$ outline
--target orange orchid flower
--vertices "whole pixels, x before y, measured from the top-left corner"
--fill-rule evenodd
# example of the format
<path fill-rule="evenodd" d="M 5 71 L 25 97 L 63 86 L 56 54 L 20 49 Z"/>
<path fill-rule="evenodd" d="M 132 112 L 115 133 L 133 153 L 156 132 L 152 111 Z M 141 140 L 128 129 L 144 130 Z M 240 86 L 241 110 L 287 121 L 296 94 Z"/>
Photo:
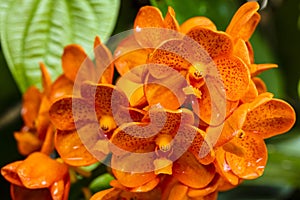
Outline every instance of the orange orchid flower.
<path fill-rule="evenodd" d="M 90 82 L 86 82 L 81 85 L 81 96 L 77 97 L 73 96 L 66 96 L 59 99 L 52 104 L 49 111 L 51 121 L 57 129 L 55 136 L 55 146 L 62 159 L 68 164 L 75 166 L 89 165 L 98 161 L 97 158 L 101 160 L 109 153 L 108 146 L 108 140 L 118 123 L 128 122 L 132 120 L 139 120 L 143 115 L 142 111 L 135 109 L 128 108 L 128 101 L 125 95 L 110 84 L 94 84 Z M 116 113 L 113 113 L 112 104 L 113 103 Z M 126 116 L 126 113 L 130 113 L 130 116 Z"/>
<path fill-rule="evenodd" d="M 254 64 L 254 55 L 253 50 L 251 44 L 249 40 L 254 32 L 259 22 L 261 17 L 259 13 L 257 12 L 259 8 L 259 4 L 255 1 L 251 1 L 244 4 L 240 7 L 233 17 L 231 21 L 226 30 L 226 32 L 234 38 L 234 54 L 242 59 L 249 69 L 252 78 L 260 73 L 269 69 L 275 68 L 279 67 L 275 64 Z M 256 97 L 253 93 L 255 88 L 251 87 L 249 90 L 250 93 L 252 93 L 252 99 Z"/>
<path fill-rule="evenodd" d="M 216 30 L 216 26 L 208 19 L 204 17 L 195 17 L 188 20 L 179 26 L 175 18 L 175 13 L 173 9 L 169 8 L 165 18 L 163 18 L 161 12 L 156 8 L 150 6 L 142 7 L 137 15 L 134 25 L 135 30 L 134 35 L 125 39 L 116 50 L 115 57 L 117 57 L 116 66 L 121 75 L 146 62 L 148 65 L 152 63 L 166 65 L 155 69 L 155 67 L 149 66 L 149 75 L 145 77 L 143 90 L 140 94 L 140 99 L 145 98 L 149 106 L 159 103 L 166 108 L 175 110 L 179 108 L 185 100 L 185 94 L 192 94 L 199 98 L 199 102 L 193 108 L 199 111 L 201 120 L 208 124 L 218 125 L 233 111 L 238 104 L 238 100 L 244 97 L 251 81 L 249 68 L 243 61 L 243 60 L 234 54 L 234 46 L 233 39 L 228 34 Z M 214 90 L 223 91 L 225 88 L 225 93 L 221 96 L 226 108 L 226 115 L 220 115 L 219 120 L 212 122 L 211 117 L 211 108 L 207 102 L 210 95 L 207 89 L 211 90 L 214 86 Z M 150 78 L 153 82 L 165 80 L 170 82 L 168 70 L 163 70 L 168 66 L 179 72 L 177 76 L 181 76 L 186 78 L 187 83 L 183 81 L 172 81 L 172 86 L 175 92 L 164 86 L 158 84 L 148 83 Z M 216 79 L 221 79 L 222 83 L 209 84 L 205 91 L 206 95 L 203 95 L 203 87 L 206 82 L 216 81 Z M 148 28 L 160 28 L 153 34 L 147 34 Z M 160 33 L 160 29 L 173 30 L 173 32 Z M 192 88 L 186 87 L 188 85 L 194 86 Z M 248 49 L 242 51 L 248 53 Z M 150 14 L 151 20 L 148 19 Z M 207 106 L 199 106 L 205 104 Z"/>
<path fill-rule="evenodd" d="M 70 182 L 68 170 L 68 167 L 64 164 L 52 159 L 46 155 L 42 153 L 38 152 L 34 152 L 28 156 L 25 160 L 21 161 L 17 161 L 9 164 L 5 166 L 1 169 L 1 173 L 7 181 L 8 180 L 11 184 L 11 196 L 13 200 L 18 199 L 48 199 L 67 200 L 70 187 Z"/>
<path fill-rule="evenodd" d="M 72 95 L 73 91 L 73 87 L 76 76 L 76 74 L 82 65 L 86 70 L 85 66 L 91 66 L 89 62 L 90 61 L 81 47 L 77 45 L 70 45 L 66 47 L 62 56 L 62 63 L 64 74 L 59 77 L 52 84 L 50 76 L 44 64 L 40 63 L 42 75 L 43 91 L 41 92 L 34 86 L 30 87 L 23 96 L 22 117 L 25 123 L 25 124 L 21 131 L 15 133 L 14 135 L 18 143 L 19 152 L 23 155 L 28 155 L 32 152 L 42 149 L 43 153 L 51 153 L 54 148 L 53 142 L 54 128 L 50 123 L 49 114 L 48 114 L 51 102 L 52 102 L 64 95 Z M 95 37 L 94 52 L 97 57 L 106 58 L 101 60 L 96 59 L 97 67 L 98 70 L 107 68 L 103 73 L 101 81 L 111 83 L 113 74 L 113 67 L 111 63 L 112 56 L 105 46 L 101 42 L 99 37 Z M 89 76 L 84 78 L 90 78 Z"/>
<path fill-rule="evenodd" d="M 24 122 L 24 126 L 19 132 L 15 132 L 14 136 L 17 141 L 19 152 L 23 155 L 28 155 L 33 152 L 41 150 L 43 152 L 47 154 L 51 153 L 53 150 L 53 137 L 54 131 L 52 126 L 51 126 L 48 114 L 48 110 L 50 105 L 50 99 L 51 81 L 50 76 L 44 64 L 40 62 L 40 67 L 42 75 L 42 79 L 43 91 L 41 92 L 34 86 L 30 87 L 25 93 L 23 97 L 23 101 L 21 113 Z"/>
<path fill-rule="evenodd" d="M 184 109 L 176 111 L 167 110 L 163 110 L 159 108 L 152 108 L 141 122 L 132 122 L 121 126 L 115 130 L 110 140 L 111 142 L 112 160 L 111 162 L 112 170 L 117 182 L 129 191 L 137 191 L 146 192 L 158 185 L 163 175 L 171 175 L 177 178 L 181 182 L 189 187 L 198 188 L 203 188 L 214 178 L 214 166 L 209 164 L 214 161 L 214 152 L 203 139 L 205 134 L 203 131 L 193 126 L 194 122 L 193 115 L 190 111 Z M 204 155 L 199 155 L 202 149 Z M 201 175 L 201 179 L 196 177 Z M 183 153 L 187 151 L 190 153 Z"/>
<path fill-rule="evenodd" d="M 262 93 L 253 102 L 244 104 L 232 114 L 236 115 L 237 112 L 241 113 L 239 120 L 231 120 L 235 117 L 226 119 L 224 127 L 218 142 L 216 143 L 220 149 L 216 151 L 216 166 L 232 185 L 238 184 L 239 178 L 246 179 L 253 179 L 262 175 L 267 161 L 267 151 L 264 139 L 272 137 L 276 135 L 284 133 L 291 129 L 295 121 L 295 113 L 292 107 L 287 103 L 278 99 L 272 98 L 273 95 L 269 93 Z M 226 126 L 230 126 L 231 130 L 226 129 Z"/>
<path fill-rule="evenodd" d="M 149 53 L 161 42 L 165 39 L 169 39 L 169 38 L 158 36 L 158 33 L 154 31 L 149 31 L 149 34 L 136 34 L 125 38 L 118 46 L 114 54 L 116 68 L 121 75 L 123 75 L 127 72 L 134 67 L 145 63 L 147 59 Z M 134 24 L 135 33 L 143 28 L 151 28 L 168 29 L 180 32 L 185 34 L 192 28 L 199 25 L 204 27 L 209 28 L 216 30 L 215 25 L 208 18 L 204 17 L 198 17 L 190 18 L 180 26 L 179 25 L 175 17 L 175 12 L 170 6 L 164 19 L 159 9 L 155 7 L 149 6 L 145 6 L 140 9 L 137 15 Z M 146 45 L 142 42 L 146 39 Z M 153 41 L 156 44 L 152 44 Z"/>
<path fill-rule="evenodd" d="M 77 81 L 80 83 L 87 80 L 98 83 L 104 83 L 111 84 L 112 82 L 114 70 L 112 60 L 112 56 L 110 50 L 103 44 L 102 44 L 100 39 L 97 35 L 94 42 L 94 53 L 95 65 L 93 62 L 88 56 L 80 45 L 74 44 L 69 45 L 65 47 L 62 57 L 62 66 L 64 74 L 67 78 L 73 82 Z"/>
<path fill-rule="evenodd" d="M 73 95 L 73 88 L 76 81 L 78 79 L 77 85 L 86 80 L 104 83 L 112 83 L 112 80 L 114 71 L 112 61 L 112 57 L 111 53 L 104 44 L 102 44 L 100 39 L 97 35 L 95 38 L 94 45 L 95 65 L 89 57 L 81 46 L 76 44 L 72 44 L 65 47 L 62 57 L 62 64 L 63 74 L 58 77 L 51 86 L 50 91 L 50 98 L 51 103 L 63 96 L 69 95 Z M 99 77 L 95 76 L 99 75 Z M 100 78 L 99 80 L 96 78 Z"/>
<path fill-rule="evenodd" d="M 116 68 L 122 76 L 129 71 L 136 67 L 146 63 L 147 59 L 154 49 L 162 42 L 174 37 L 183 36 L 179 33 L 185 33 L 192 28 L 196 26 L 201 26 L 215 30 L 215 26 L 207 17 L 195 17 L 188 20 L 180 26 L 179 25 L 175 17 L 175 12 L 170 6 L 164 19 L 159 9 L 151 6 L 146 6 L 141 8 L 135 19 L 134 26 L 134 35 L 125 38 L 118 46 L 114 54 L 116 60 L 115 61 Z M 166 92 L 169 94 L 164 96 L 175 95 L 167 89 L 159 88 L 152 84 L 143 90 L 149 91 L 146 95 L 148 96 L 147 100 L 149 101 L 154 99 L 151 94 L 156 93 L 160 90 L 162 94 Z M 178 103 L 172 103 L 172 100 L 166 108 L 173 109 L 178 109 Z M 140 92 L 140 100 L 145 96 L 144 92 Z M 164 97 L 160 98 L 162 106 L 167 103 L 163 101 Z M 151 105 L 157 104 L 154 102 L 150 102 Z"/>

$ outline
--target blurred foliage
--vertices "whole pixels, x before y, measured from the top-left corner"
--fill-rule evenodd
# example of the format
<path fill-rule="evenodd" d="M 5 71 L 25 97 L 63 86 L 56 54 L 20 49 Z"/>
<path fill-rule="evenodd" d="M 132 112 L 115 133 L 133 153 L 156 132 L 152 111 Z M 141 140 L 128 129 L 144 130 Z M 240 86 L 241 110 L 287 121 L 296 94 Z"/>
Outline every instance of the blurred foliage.
<path fill-rule="evenodd" d="M 300 2 L 293 0 L 273 0 L 268 2 L 268 4 L 266 8 L 260 12 L 262 16 L 262 20 L 257 30 L 251 40 L 254 50 L 256 63 L 262 63 L 269 62 L 278 64 L 280 68 L 270 70 L 261 74 L 261 76 L 267 84 L 268 90 L 275 94 L 275 97 L 281 98 L 292 104 L 298 114 L 300 110 L 299 95 L 300 97 L 300 81 L 299 83 L 300 71 L 298 68 L 300 64 L 299 51 L 300 53 Z M 219 194 L 219 200 L 236 199 L 257 199 L 290 200 L 300 198 L 300 175 L 299 171 L 300 167 L 300 128 L 298 119 L 294 128 L 288 133 L 268 140 L 269 158 L 264 175 L 260 178 L 256 180 L 246 181 L 240 186 L 230 191 Z M 193 16 L 200 15 L 206 16 L 213 20 L 220 30 L 224 30 L 228 24 L 232 16 L 236 10 L 245 0 L 167 0 L 121 0 L 119 13 L 113 35 L 131 28 L 136 14 L 141 6 L 151 4 L 157 6 L 165 13 L 168 6 L 172 6 L 175 10 L 177 19 L 181 23 L 188 18 Z M 21 98 L 21 94 L 13 78 L 8 69 L 7 63 L 1 50 L 0 55 L 0 76 L 1 92 L 0 97 L 1 101 L 0 108 L 0 146 L 1 150 L 0 159 L 0 167 L 8 163 L 20 158 L 16 146 L 12 133 L 16 130 L 20 129 L 22 122 L 19 114 Z M 101 184 L 93 182 L 93 179 L 82 179 L 72 186 L 70 199 L 79 199 L 83 197 L 79 188 L 82 185 L 89 187 L 105 186 L 111 177 L 102 174 L 106 171 L 101 164 L 98 168 L 91 168 L 93 177 L 98 177 L 95 181 L 99 181 Z M 9 199 L 9 184 L 0 177 L 1 185 L 0 195 L 2 199 Z M 0 6 L 0 15 L 2 16 L 9 3 L 15 0 L 1 1 Z M 92 42 L 85 43 L 89 51 L 92 46 Z M 97 17 L 96 22 L 100 24 L 103 20 Z M 95 36 L 89 37 L 88 39 L 92 41 Z M 96 33 L 101 36 L 99 29 Z M 68 40 L 64 44 L 72 42 Z M 45 61 L 42 56 L 41 60 Z"/>
<path fill-rule="evenodd" d="M 176 14 L 176 18 L 180 24 L 189 18 L 196 16 L 204 16 L 209 18 L 215 23 L 219 30 L 225 30 L 230 20 L 230 16 L 237 10 L 238 6 L 238 2 L 235 0 L 218 0 L 210 1 L 188 0 L 183 3 L 182 0 L 150 0 L 151 4 L 157 7 L 165 14 L 169 5 L 174 9 Z"/>
<path fill-rule="evenodd" d="M 9 10 L 9 12 L 1 12 L 1 41 L 4 54 L 9 67 L 13 76 L 22 92 L 23 92 L 30 86 L 34 84 L 40 86 L 40 75 L 39 62 L 44 62 L 48 68 L 54 80 L 62 72 L 61 65 L 61 57 L 64 46 L 73 43 L 81 45 L 87 52 L 91 49 L 95 36 L 99 35 L 103 41 L 107 40 L 113 30 L 118 13 L 119 7 L 119 0 L 104 1 L 86 0 L 58 1 L 46 0 L 41 1 L 39 0 L 16 0 L 12 1 L 1 1 L 3 5 L 0 5 L 5 10 Z"/>

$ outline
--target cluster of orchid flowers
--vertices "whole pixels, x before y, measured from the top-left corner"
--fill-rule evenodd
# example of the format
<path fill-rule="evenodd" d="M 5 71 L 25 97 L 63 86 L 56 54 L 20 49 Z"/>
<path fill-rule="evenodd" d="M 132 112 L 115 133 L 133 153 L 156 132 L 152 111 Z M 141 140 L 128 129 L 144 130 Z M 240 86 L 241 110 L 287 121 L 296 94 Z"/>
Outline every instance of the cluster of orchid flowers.
<path fill-rule="evenodd" d="M 108 166 L 115 179 L 110 182 L 112 188 L 100 191 L 92 196 L 91 200 L 110 199 L 217 199 L 218 191 L 226 191 L 239 185 L 243 180 L 256 178 L 262 175 L 267 161 L 267 150 L 264 139 L 287 132 L 295 123 L 295 112 L 289 104 L 272 96 L 267 90 L 264 81 L 255 75 L 278 65 L 272 64 L 255 64 L 253 51 L 249 40 L 260 19 L 257 2 L 248 2 L 240 7 L 232 19 L 225 32 L 217 30 L 213 22 L 205 17 L 192 17 L 179 26 L 174 11 L 171 7 L 164 18 L 157 8 L 149 6 L 141 8 L 135 20 L 133 34 L 120 41 L 113 55 L 97 36 L 94 43 L 95 60 L 90 59 L 80 46 L 73 44 L 65 47 L 62 57 L 63 74 L 52 82 L 45 66 L 41 64 L 43 92 L 39 91 L 36 87 L 30 87 L 23 97 L 22 115 L 25 125 L 20 131 L 14 134 L 18 144 L 19 152 L 28 158 L 4 166 L 1 170 L 2 175 L 11 183 L 11 195 L 13 199 L 68 199 L 71 182 L 70 177 L 71 171 L 80 173 L 80 167 L 102 162 Z M 121 76 L 114 85 L 114 67 Z"/>

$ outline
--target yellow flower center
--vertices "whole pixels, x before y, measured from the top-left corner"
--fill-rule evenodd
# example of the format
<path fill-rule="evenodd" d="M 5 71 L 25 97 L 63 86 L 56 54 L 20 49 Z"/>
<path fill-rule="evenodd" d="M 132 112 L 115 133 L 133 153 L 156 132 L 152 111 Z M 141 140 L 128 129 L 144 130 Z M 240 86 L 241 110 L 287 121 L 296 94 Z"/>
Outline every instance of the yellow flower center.
<path fill-rule="evenodd" d="M 101 117 L 99 122 L 100 126 L 100 127 L 105 133 L 109 132 L 114 129 L 116 128 L 116 124 L 112 116 L 104 115 L 106 116 L 103 116 Z"/>
<path fill-rule="evenodd" d="M 166 134 L 161 134 L 163 135 L 159 135 L 156 140 L 157 141 L 155 141 L 160 151 L 161 150 L 163 152 L 167 152 L 171 150 L 172 144 L 172 138 L 171 136 Z"/>

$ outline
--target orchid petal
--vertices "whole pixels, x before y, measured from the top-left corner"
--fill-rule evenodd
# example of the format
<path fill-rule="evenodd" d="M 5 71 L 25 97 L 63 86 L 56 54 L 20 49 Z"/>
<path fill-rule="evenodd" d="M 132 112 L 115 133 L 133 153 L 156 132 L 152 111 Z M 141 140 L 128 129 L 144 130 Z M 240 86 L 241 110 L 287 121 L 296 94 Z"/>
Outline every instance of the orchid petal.
<path fill-rule="evenodd" d="M 235 174 L 241 178 L 246 179 L 254 179 L 262 175 L 267 161 L 267 149 L 264 141 L 259 137 L 252 134 L 247 133 L 239 134 L 232 140 L 230 142 L 233 147 L 230 151 L 226 151 L 225 156 L 226 160 L 232 171 Z"/>
<path fill-rule="evenodd" d="M 239 184 L 239 177 L 233 173 L 225 158 L 225 153 L 226 153 L 222 147 L 218 148 L 217 148 L 215 152 L 216 152 L 216 159 L 214 162 L 214 164 L 216 168 L 216 170 L 226 182 L 230 183 L 230 184 L 235 186 Z"/>
<path fill-rule="evenodd" d="M 257 2 L 253 1 L 252 2 L 248 2 L 241 6 L 235 14 L 232 19 L 226 30 L 226 32 L 234 37 L 238 38 L 242 38 L 243 40 L 248 41 L 255 29 L 260 20 L 260 16 L 257 12 L 259 8 L 259 4 Z"/>
<path fill-rule="evenodd" d="M 267 88 L 266 85 L 262 79 L 258 77 L 253 77 L 252 80 L 255 85 L 259 95 L 260 94 L 267 92 Z"/>
<path fill-rule="evenodd" d="M 151 191 L 159 184 L 160 180 L 159 178 L 156 178 L 143 185 L 132 189 L 131 188 L 130 192 L 147 192 Z"/>
<path fill-rule="evenodd" d="M 245 103 L 252 102 L 258 95 L 258 91 L 256 86 L 253 80 L 251 78 L 249 85 L 248 91 L 245 94 L 241 99 L 242 102 Z"/>
<path fill-rule="evenodd" d="M 97 158 L 96 159 L 94 155 L 92 155 L 85 145 L 89 145 L 90 148 L 92 145 L 91 143 L 95 144 L 98 139 L 97 134 L 97 132 L 89 132 L 93 129 L 89 126 L 88 129 L 89 131 L 87 135 L 92 141 L 92 142 L 85 141 L 87 142 L 83 143 L 83 141 L 79 136 L 78 132 L 76 131 L 63 131 L 57 130 L 57 132 L 55 136 L 55 146 L 60 156 L 64 161 L 66 163 L 73 166 L 86 166 L 94 163 L 98 161 L 98 155 L 100 159 L 102 157 L 100 156 L 105 157 L 105 154 L 98 154 Z M 98 129 L 94 127 L 94 131 L 98 131 Z M 84 130 L 80 130 L 78 131 L 82 131 Z"/>
<path fill-rule="evenodd" d="M 64 52 L 62 56 L 62 65 L 65 76 L 72 81 L 75 82 L 76 79 L 80 79 L 80 81 L 86 80 L 90 80 L 95 73 L 94 72 L 94 65 L 91 60 L 90 60 L 82 47 L 78 45 L 74 44 L 70 45 L 69 45 L 64 48 Z"/>
<path fill-rule="evenodd" d="M 155 7 L 151 6 L 143 6 L 139 11 L 135 19 L 134 24 L 135 33 L 134 35 L 136 39 L 140 46 L 147 48 L 152 48 L 156 46 L 162 41 L 163 41 L 161 32 L 165 32 L 163 28 L 165 28 L 165 23 L 161 13 L 159 9 Z"/>
<path fill-rule="evenodd" d="M 246 132 L 250 132 L 260 136 L 264 139 L 280 134 L 284 133 L 291 129 L 295 122 L 295 112 L 293 108 L 289 104 L 284 101 L 277 99 L 272 99 L 257 106 L 253 108 L 250 108 L 250 112 L 248 114 L 243 128 Z"/>
<path fill-rule="evenodd" d="M 167 28 L 177 31 L 179 30 L 179 25 L 175 17 L 175 12 L 173 8 L 169 6 L 168 9 L 167 13 L 165 17 L 164 21 L 166 28 Z"/>
<path fill-rule="evenodd" d="M 25 124 L 27 127 L 31 128 L 35 127 L 35 119 L 36 119 L 38 115 L 39 109 L 42 99 L 42 95 L 41 93 L 36 87 L 32 86 L 25 92 L 23 96 L 23 100 L 21 114 Z"/>
<path fill-rule="evenodd" d="M 200 44 L 200 46 L 204 48 L 213 59 L 219 57 L 219 56 L 223 56 L 231 54 L 233 50 L 233 43 L 231 39 L 226 33 L 214 31 L 200 26 L 199 26 L 192 28 L 186 35 Z"/>
<path fill-rule="evenodd" d="M 203 197 L 208 195 L 216 191 L 218 187 L 219 183 L 220 177 L 219 175 L 216 175 L 212 181 L 204 188 L 199 189 L 189 188 L 187 194 L 188 196 L 192 198 Z"/>
<path fill-rule="evenodd" d="M 137 171 L 141 171 L 144 169 L 148 171 L 151 168 L 153 168 L 153 160 L 148 158 L 147 157 L 141 160 L 135 160 L 137 159 L 136 155 L 132 154 L 129 153 L 129 154 L 121 156 L 117 156 L 113 155 L 111 161 L 112 171 L 114 175 L 119 182 L 126 187 L 133 188 L 139 187 L 151 181 L 156 178 L 156 176 L 153 171 L 147 172 L 143 172 L 139 173 L 133 172 L 133 169 Z M 143 157 L 138 157 L 141 158 Z"/>
<path fill-rule="evenodd" d="M 243 40 L 239 38 L 235 43 L 234 46 L 233 54 L 238 57 L 248 66 L 252 63 L 251 62 L 248 48 L 247 43 Z"/>
<path fill-rule="evenodd" d="M 14 138 L 15 138 L 17 142 L 18 148 L 19 153 L 23 155 L 28 155 L 31 153 L 40 149 L 42 145 L 42 141 L 38 139 L 37 135 L 36 135 L 33 133 L 25 131 L 20 131 L 22 132 L 15 132 L 14 134 Z"/>
<path fill-rule="evenodd" d="M 75 129 L 75 123 L 76 121 L 76 126 L 81 126 L 80 122 L 87 121 L 97 121 L 96 115 L 91 105 L 88 104 L 85 100 L 81 98 L 69 97 L 64 97 L 54 102 L 51 106 L 49 112 L 49 114 L 51 121 L 57 129 L 64 130 L 71 130 Z"/>
<path fill-rule="evenodd" d="M 271 69 L 276 68 L 279 66 L 276 64 L 251 64 L 250 67 L 251 76 L 253 77 L 261 73 L 261 72 Z"/>
<path fill-rule="evenodd" d="M 15 161 L 15 162 L 8 164 L 1 168 L 1 175 L 8 181 L 14 185 L 18 186 L 23 187 L 23 184 L 20 178 L 17 173 L 17 168 L 21 165 L 23 161 Z"/>
<path fill-rule="evenodd" d="M 227 116 L 229 116 L 238 105 L 239 101 L 230 101 L 226 99 L 225 98 L 225 93 L 222 97 L 219 92 L 214 90 L 219 90 L 216 88 L 211 88 L 210 91 L 206 85 L 204 85 L 200 90 L 201 94 L 201 98 L 199 98 L 197 102 L 192 105 L 194 111 L 200 118 L 202 120 L 206 123 L 213 126 L 220 125 L 225 120 Z"/>
<path fill-rule="evenodd" d="M 30 189 L 34 189 L 45 188 L 49 187 L 55 182 L 63 178 L 68 172 L 68 167 L 64 164 L 58 162 L 52 159 L 43 153 L 36 152 L 31 154 L 17 167 L 16 171 L 20 179 L 25 187 Z M 48 170 L 51 169 L 51 171 Z"/>
<path fill-rule="evenodd" d="M 215 169 L 213 165 L 203 165 L 198 162 L 193 155 L 189 153 L 184 153 L 178 160 L 173 163 L 173 176 L 178 179 L 181 183 L 190 187 L 197 188 L 202 188 L 208 185 L 212 180 L 215 174 Z"/>
<path fill-rule="evenodd" d="M 114 53 L 115 60 L 114 62 L 117 70 L 122 76 L 133 68 L 141 65 L 146 63 L 147 57 L 148 59 L 148 54 L 151 52 L 150 49 L 142 48 L 137 42 L 134 37 L 135 36 L 128 36 L 128 37 L 121 41 L 116 49 Z"/>
<path fill-rule="evenodd" d="M 46 66 L 42 63 L 40 63 L 40 67 L 42 75 L 42 84 L 45 94 L 48 96 L 50 92 L 51 83 L 52 83 L 50 75 L 48 71 L 47 70 Z"/>
<path fill-rule="evenodd" d="M 118 196 L 121 191 L 122 190 L 117 190 L 114 188 L 108 188 L 110 189 L 103 190 L 96 193 L 89 199 L 92 200 L 103 200 Z"/>
<path fill-rule="evenodd" d="M 115 109 L 121 106 L 128 107 L 129 102 L 128 101 L 126 96 L 124 93 L 114 86 L 109 84 L 96 84 L 89 82 L 84 82 L 81 86 L 81 94 L 84 99 L 88 102 L 90 102 L 90 104 L 95 106 L 95 110 L 98 117 L 99 118 L 104 115 L 108 115 L 111 116 L 113 115 L 112 111 L 113 107 Z"/>
<path fill-rule="evenodd" d="M 51 87 L 50 94 L 50 102 L 53 102 L 58 99 L 64 96 L 71 95 L 72 95 L 73 91 L 73 87 L 74 83 L 64 75 L 62 75 L 58 77 L 52 85 Z"/>
<path fill-rule="evenodd" d="M 246 119 L 247 111 L 248 113 L 249 106 L 248 104 L 244 104 L 240 106 L 225 120 L 224 124 L 221 125 L 217 127 L 208 127 L 207 132 L 208 137 L 210 141 L 216 141 L 216 142 L 212 144 L 216 147 L 223 145 L 232 139 L 236 134 L 240 132 Z"/>
<path fill-rule="evenodd" d="M 109 49 L 103 44 L 98 36 L 95 39 L 94 46 L 94 50 L 96 66 L 96 74 L 100 83 L 106 83 L 111 84 L 113 79 L 114 69 L 114 67 L 112 61 L 112 55 Z"/>
<path fill-rule="evenodd" d="M 151 129 L 151 127 L 146 127 L 148 123 L 131 122 L 133 123 L 128 123 L 116 129 L 113 134 L 110 140 L 112 144 L 111 149 L 115 154 L 119 154 L 121 149 L 121 152 L 125 151 L 126 153 L 131 152 L 153 152 L 156 146 L 155 141 L 155 137 L 150 135 L 155 135 L 155 130 Z"/>
<path fill-rule="evenodd" d="M 214 23 L 209 19 L 205 17 L 201 16 L 196 16 L 198 17 L 194 17 L 190 18 L 184 22 L 180 26 L 180 31 L 185 34 L 187 33 L 193 28 L 197 26 L 199 26 L 210 29 L 216 31 L 217 29 Z"/>
<path fill-rule="evenodd" d="M 177 183 L 171 188 L 170 192 L 168 196 L 168 200 L 186 200 L 187 198 L 187 196 L 188 186 L 185 185 L 180 183 Z"/>
<path fill-rule="evenodd" d="M 226 92 L 226 98 L 229 100 L 233 101 L 238 100 L 242 97 L 243 97 L 249 86 L 250 79 L 250 75 L 249 71 L 247 67 L 239 58 L 235 57 L 228 57 L 230 58 L 222 57 L 224 58 L 219 58 L 215 60 L 215 63 L 221 76 L 222 81 L 223 81 Z"/>

